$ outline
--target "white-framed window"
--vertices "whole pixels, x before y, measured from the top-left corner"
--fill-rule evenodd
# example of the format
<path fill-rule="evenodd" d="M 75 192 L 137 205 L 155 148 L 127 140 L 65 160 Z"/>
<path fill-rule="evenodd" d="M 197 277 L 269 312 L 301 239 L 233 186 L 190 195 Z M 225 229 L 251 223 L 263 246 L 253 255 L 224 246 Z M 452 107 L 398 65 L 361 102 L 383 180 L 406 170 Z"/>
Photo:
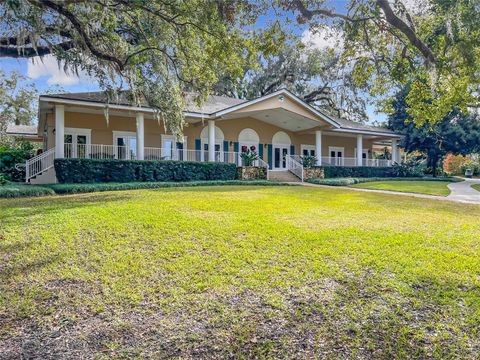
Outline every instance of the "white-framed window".
<path fill-rule="evenodd" d="M 316 154 L 315 145 L 311 145 L 301 144 L 301 155 L 304 156 L 316 156 Z"/>
<path fill-rule="evenodd" d="M 362 149 L 362 160 L 363 164 L 361 165 L 365 166 L 367 164 L 368 156 L 368 149 Z M 357 148 L 354 148 L 354 157 L 356 160 L 357 156 Z"/>
<path fill-rule="evenodd" d="M 330 146 L 329 149 L 329 164 L 332 165 L 343 166 L 344 164 L 344 147 L 336 147 Z"/>
<path fill-rule="evenodd" d="M 288 134 L 282 131 L 278 131 L 280 132 L 275 133 L 272 138 L 273 156 L 273 170 L 286 170 L 286 165 L 287 158 L 290 154 L 291 139 Z"/>
<path fill-rule="evenodd" d="M 115 159 L 128 160 L 132 160 L 136 159 L 137 155 L 137 147 L 136 132 L 129 132 L 113 131 L 113 139 L 114 139 L 113 143 L 115 148 L 114 155 Z"/>
<path fill-rule="evenodd" d="M 187 138 L 188 137 L 184 136 L 183 142 L 177 142 L 174 135 L 168 135 L 162 134 L 161 137 L 162 159 L 167 160 L 182 160 L 187 158 Z"/>
<path fill-rule="evenodd" d="M 91 129 L 79 128 L 64 128 L 64 136 L 65 158 L 84 158 L 88 157 L 90 153 L 91 135 Z"/>

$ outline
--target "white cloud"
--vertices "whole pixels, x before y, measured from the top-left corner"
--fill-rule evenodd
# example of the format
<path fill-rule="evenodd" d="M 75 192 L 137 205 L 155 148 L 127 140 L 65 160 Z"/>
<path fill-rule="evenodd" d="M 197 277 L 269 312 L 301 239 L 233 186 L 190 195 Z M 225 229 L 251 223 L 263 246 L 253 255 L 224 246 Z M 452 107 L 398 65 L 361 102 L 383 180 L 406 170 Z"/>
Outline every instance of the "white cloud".
<path fill-rule="evenodd" d="M 84 72 L 80 71 L 78 77 L 74 72 L 70 71 L 65 72 L 63 63 L 58 63 L 54 56 L 48 55 L 42 58 L 34 58 L 28 61 L 27 76 L 33 79 L 37 79 L 41 77 L 48 77 L 47 84 L 52 85 L 70 86 L 82 83 L 87 84 L 91 84 L 96 81 L 90 77 Z"/>
<path fill-rule="evenodd" d="M 343 34 L 337 29 L 327 27 L 323 27 L 313 32 L 309 29 L 305 30 L 302 35 L 302 42 L 307 45 L 315 48 L 322 49 L 337 49 L 339 52 L 343 47 Z"/>

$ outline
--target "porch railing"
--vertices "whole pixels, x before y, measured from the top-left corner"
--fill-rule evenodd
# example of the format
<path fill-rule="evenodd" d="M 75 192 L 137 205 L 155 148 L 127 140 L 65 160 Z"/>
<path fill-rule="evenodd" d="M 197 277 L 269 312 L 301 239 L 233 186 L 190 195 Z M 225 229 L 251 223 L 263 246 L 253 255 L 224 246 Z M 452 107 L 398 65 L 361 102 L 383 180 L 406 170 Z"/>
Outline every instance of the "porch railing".
<path fill-rule="evenodd" d="M 286 159 L 286 164 L 287 170 L 288 170 L 299 178 L 300 178 L 303 183 L 303 167 L 302 160 L 301 156 L 297 155 L 288 155 L 284 158 Z"/>
<path fill-rule="evenodd" d="M 54 147 L 32 158 L 27 160 L 25 164 L 26 178 L 26 182 L 29 182 L 31 178 L 32 178 L 53 167 L 54 165 L 55 151 Z"/>
<path fill-rule="evenodd" d="M 326 165 L 335 166 L 358 166 L 379 167 L 383 167 L 392 166 L 393 163 L 392 160 L 382 159 L 362 159 L 361 163 L 358 162 L 357 158 L 345 157 L 322 157 L 321 162 L 322 166 Z"/>

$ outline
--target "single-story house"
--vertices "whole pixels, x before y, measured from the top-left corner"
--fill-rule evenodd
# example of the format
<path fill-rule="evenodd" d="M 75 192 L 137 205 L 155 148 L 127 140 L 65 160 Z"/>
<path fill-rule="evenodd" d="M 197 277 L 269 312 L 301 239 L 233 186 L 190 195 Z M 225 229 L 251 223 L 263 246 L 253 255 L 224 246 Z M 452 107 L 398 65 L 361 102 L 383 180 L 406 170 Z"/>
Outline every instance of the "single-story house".
<path fill-rule="evenodd" d="M 44 140 L 42 136 L 38 134 L 38 127 L 34 125 L 16 125 L 12 124 L 7 126 L 6 131 L 6 135 L 16 139 L 18 139 L 34 143 L 43 143 Z"/>
<path fill-rule="evenodd" d="M 398 142 L 401 136 L 385 128 L 366 125 L 327 115 L 309 105 L 287 90 L 283 89 L 253 100 L 243 100 L 220 96 L 212 96 L 199 108 L 192 99 L 188 99 L 185 114 L 186 125 L 184 129 L 182 142 L 178 142 L 174 135 L 165 130 L 164 124 L 156 120 L 154 108 L 130 106 L 127 101 L 110 102 L 108 122 L 105 117 L 106 95 L 101 92 L 73 93 L 41 95 L 39 101 L 38 136 L 43 138 L 44 153 L 27 162 L 27 181 L 38 182 L 55 182 L 53 163 L 54 158 L 99 158 L 125 160 L 164 160 L 233 162 L 240 165 L 241 159 L 239 155 L 243 146 L 254 146 L 259 156 L 257 165 L 268 167 L 269 171 L 291 171 L 291 164 L 300 162 L 301 155 L 314 155 L 318 165 L 341 166 L 387 166 L 400 161 Z M 392 159 L 374 159 L 372 149 L 379 144 L 390 144 Z"/>

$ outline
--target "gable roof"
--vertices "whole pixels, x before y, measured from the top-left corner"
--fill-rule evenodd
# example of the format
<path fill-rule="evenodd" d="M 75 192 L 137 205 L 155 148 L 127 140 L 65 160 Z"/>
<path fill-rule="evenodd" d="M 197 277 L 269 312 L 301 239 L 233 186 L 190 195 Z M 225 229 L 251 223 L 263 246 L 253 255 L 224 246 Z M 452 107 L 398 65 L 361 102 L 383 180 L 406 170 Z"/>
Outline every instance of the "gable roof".
<path fill-rule="evenodd" d="M 7 135 L 37 135 L 37 126 L 35 125 L 8 125 L 6 131 Z"/>

